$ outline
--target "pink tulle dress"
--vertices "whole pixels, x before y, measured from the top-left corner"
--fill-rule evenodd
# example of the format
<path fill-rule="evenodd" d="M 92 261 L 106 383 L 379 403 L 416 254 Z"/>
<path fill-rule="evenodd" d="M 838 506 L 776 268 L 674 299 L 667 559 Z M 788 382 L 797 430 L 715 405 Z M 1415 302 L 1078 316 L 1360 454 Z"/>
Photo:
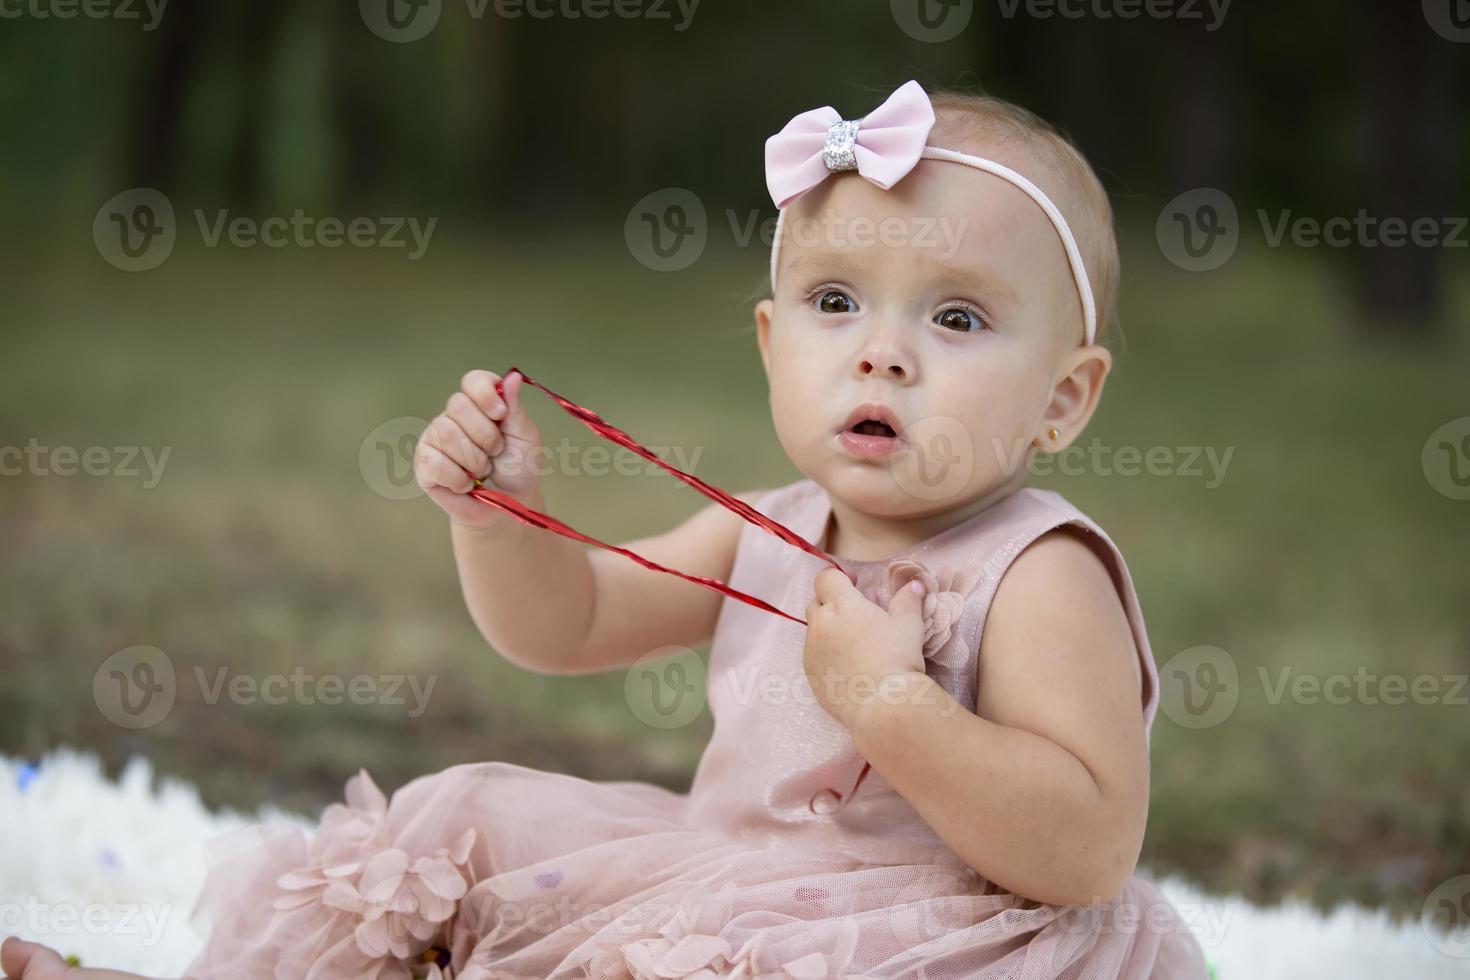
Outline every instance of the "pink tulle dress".
<path fill-rule="evenodd" d="M 1054 978 L 1204 979 L 1203 953 L 1184 923 L 1151 882 L 1136 874 L 1113 904 L 1083 907 L 1045 905 L 1006 892 L 963 864 L 878 771 L 865 768 L 848 732 L 813 700 L 802 669 L 804 630 L 800 624 L 726 598 L 710 652 L 706 697 L 716 725 L 687 795 L 637 781 L 597 782 L 502 762 L 459 765 L 412 781 L 386 800 L 364 771 L 347 782 L 345 803 L 330 805 L 310 838 L 297 827 L 255 826 L 215 840 L 195 919 L 209 937 L 187 976 L 215 978 L 610 978 L 718 980 L 722 978 L 892 978 L 1046 980 Z M 925 668 L 960 703 L 973 711 L 977 652 L 988 608 L 1007 566 L 1032 540 L 1063 524 L 1081 527 L 1110 564 L 1142 657 L 1144 718 L 1153 722 L 1158 680 L 1132 580 L 1115 545 L 1099 527 L 1055 492 L 1027 488 L 888 560 L 838 560 L 869 598 L 885 607 L 894 590 L 916 577 L 924 580 Z M 797 616 L 804 612 L 822 561 L 748 524 L 741 535 L 730 584 Z M 831 500 L 817 483 L 802 480 L 766 493 L 756 509 L 824 548 Z"/>

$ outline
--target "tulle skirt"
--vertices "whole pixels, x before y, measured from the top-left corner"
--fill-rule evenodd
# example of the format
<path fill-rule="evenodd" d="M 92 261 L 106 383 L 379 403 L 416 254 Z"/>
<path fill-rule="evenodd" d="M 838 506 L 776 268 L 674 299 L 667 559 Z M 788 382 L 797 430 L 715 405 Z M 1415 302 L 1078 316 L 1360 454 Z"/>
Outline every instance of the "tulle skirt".
<path fill-rule="evenodd" d="M 412 781 L 387 800 L 364 771 L 348 782 L 345 802 L 328 806 L 314 835 L 292 826 L 253 826 L 210 842 L 208 876 L 193 915 L 209 938 L 186 976 L 229 980 L 434 977 L 439 980 L 725 978 L 891 978 L 1045 980 L 1076 978 L 1199 980 L 1207 975 L 1200 948 L 1172 906 L 1140 875 L 1108 906 L 1062 907 L 1035 903 L 999 889 L 959 864 L 868 865 L 796 844 L 767 846 L 686 825 L 687 796 L 641 782 L 598 782 L 494 761 L 458 766 Z"/>

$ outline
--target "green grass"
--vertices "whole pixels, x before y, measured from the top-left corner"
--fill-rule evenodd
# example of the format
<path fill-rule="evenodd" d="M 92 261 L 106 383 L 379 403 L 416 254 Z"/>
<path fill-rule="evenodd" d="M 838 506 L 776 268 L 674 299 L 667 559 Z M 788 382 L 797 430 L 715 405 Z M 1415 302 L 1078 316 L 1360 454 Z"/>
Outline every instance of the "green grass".
<path fill-rule="evenodd" d="M 16 257 L 9 294 L 0 444 L 171 447 L 162 482 L 146 490 L 139 479 L 17 476 L 0 479 L 3 591 L 0 595 L 0 751 L 33 757 L 63 742 L 98 750 L 114 767 L 135 752 L 199 783 L 212 804 L 320 807 L 360 765 L 388 788 L 456 762 L 498 759 L 600 779 L 648 779 L 683 789 L 711 729 L 708 716 L 672 732 L 648 728 L 627 708 L 620 675 L 549 679 L 512 668 L 484 646 L 461 605 L 443 516 L 426 501 L 381 498 L 358 471 L 358 447 L 373 428 L 397 416 L 431 417 L 466 368 L 518 366 L 653 445 L 699 450 L 698 474 L 732 491 L 798 479 L 775 440 L 744 296 L 761 275 L 762 255 L 710 253 L 689 272 L 662 275 L 642 270 L 615 241 L 509 248 L 454 242 L 419 263 L 358 253 L 180 251 L 154 272 L 125 276 L 88 254 Z M 1464 602 L 1470 505 L 1435 494 L 1418 462 L 1425 439 L 1441 422 L 1470 412 L 1464 397 L 1470 340 L 1462 328 L 1434 351 L 1365 344 L 1354 332 L 1336 280 L 1315 255 L 1245 251 L 1215 275 L 1187 275 L 1140 248 L 1126 256 L 1125 331 L 1101 411 L 1087 435 L 1112 446 L 1234 449 L 1221 485 L 1190 476 L 1043 477 L 1099 521 L 1123 548 L 1142 598 L 1157 661 L 1202 643 L 1227 649 L 1240 671 L 1239 705 L 1225 724 L 1194 732 L 1160 714 L 1153 730 L 1153 805 L 1144 861 L 1263 901 L 1305 894 L 1325 905 L 1348 897 L 1414 912 L 1436 883 L 1470 868 L 1470 707 L 1270 704 L 1257 673 L 1463 675 L 1470 671 L 1470 615 Z M 402 706 L 206 704 L 191 678 L 224 666 L 237 673 L 410 674 L 438 679 L 428 711 L 413 719 Z M 552 511 L 588 533 L 617 542 L 662 529 L 706 502 L 668 477 L 555 477 L 545 487 Z M 163 648 L 184 680 L 170 717 L 141 732 L 112 726 L 93 703 L 92 677 L 106 656 L 137 643 Z M 537 392 L 529 398 L 548 441 L 601 444 Z M 1454 306 L 1463 325 L 1470 298 L 1462 282 Z"/>

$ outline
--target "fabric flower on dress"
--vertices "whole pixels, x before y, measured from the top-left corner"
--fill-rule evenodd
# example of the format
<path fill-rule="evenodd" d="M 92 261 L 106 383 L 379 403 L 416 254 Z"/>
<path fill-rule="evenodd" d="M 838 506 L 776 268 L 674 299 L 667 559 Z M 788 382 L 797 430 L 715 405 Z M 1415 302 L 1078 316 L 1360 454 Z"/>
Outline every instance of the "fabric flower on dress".
<path fill-rule="evenodd" d="M 291 912 L 315 904 L 334 881 L 356 873 L 365 857 L 385 843 L 383 825 L 387 807 L 387 799 L 364 769 L 345 784 L 345 803 L 332 803 L 324 809 L 319 825 L 308 850 L 308 864 L 282 875 L 277 880 L 278 886 L 290 893 L 275 899 L 274 908 Z"/>
<path fill-rule="evenodd" d="M 965 566 L 946 568 L 935 574 L 917 561 L 899 557 L 886 566 L 886 583 L 890 597 L 913 580 L 919 580 L 925 588 L 922 610 L 924 628 L 923 655 L 926 661 L 951 669 L 961 667 L 968 654 L 956 644 L 950 644 L 956 624 L 962 615 L 968 598 L 981 581 L 980 570 Z"/>
<path fill-rule="evenodd" d="M 765 930 L 749 938 L 737 952 L 719 933 L 733 916 L 733 883 L 726 882 L 717 897 L 701 886 L 685 894 L 672 918 L 660 928 L 660 937 L 621 945 L 620 951 L 635 980 L 824 980 L 869 980 L 847 971 L 858 944 L 858 925 L 850 921 L 842 924 L 832 938 L 832 950 L 808 952 L 793 959 L 782 959 L 767 938 L 772 930 Z"/>
<path fill-rule="evenodd" d="M 837 931 L 831 938 L 831 948 L 828 952 L 814 951 L 787 961 L 774 952 L 766 931 L 753 935 L 735 956 L 733 962 L 736 969 L 732 976 L 749 977 L 753 980 L 870 980 L 865 976 L 847 972 L 859 942 L 859 927 L 855 921 L 847 920 L 840 923 Z"/>
<path fill-rule="evenodd" d="M 359 949 L 368 957 L 390 956 L 401 960 L 422 953 L 456 912 L 458 900 L 467 893 L 471 877 L 466 866 L 476 833 L 470 827 L 449 848 L 440 848 L 430 855 L 413 859 L 401 849 L 391 848 L 377 852 L 363 863 L 354 883 L 349 867 L 334 869 L 338 874 L 322 895 L 323 904 L 359 917 L 354 933 Z"/>
<path fill-rule="evenodd" d="M 659 937 L 622 944 L 619 948 L 626 965 L 636 980 L 718 980 L 731 974 L 733 947 L 718 935 L 719 929 L 731 918 L 734 884 L 728 881 L 717 896 L 702 886 L 693 888 L 682 896 L 673 914 L 659 930 Z"/>

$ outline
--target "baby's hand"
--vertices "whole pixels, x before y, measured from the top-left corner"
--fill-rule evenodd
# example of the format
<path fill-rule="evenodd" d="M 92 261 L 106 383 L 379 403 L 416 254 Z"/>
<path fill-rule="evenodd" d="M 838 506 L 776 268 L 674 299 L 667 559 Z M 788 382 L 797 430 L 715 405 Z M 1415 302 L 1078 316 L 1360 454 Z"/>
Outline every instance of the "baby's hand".
<path fill-rule="evenodd" d="M 535 472 L 533 451 L 540 446 L 540 433 L 524 407 L 520 396 L 524 378 L 514 371 L 503 381 L 504 399 L 495 391 L 499 376 L 486 370 L 473 370 L 463 377 L 460 390 L 449 397 L 445 411 L 431 421 L 419 440 L 415 456 L 415 480 L 456 524 L 479 527 L 515 520 L 510 514 L 465 495 L 475 486 L 471 473 L 489 486 L 503 491 L 533 507 L 537 504 L 539 478 Z"/>
<path fill-rule="evenodd" d="M 815 596 L 805 612 L 808 626 L 804 650 L 804 669 L 815 695 L 825 710 L 851 730 L 864 707 L 903 691 L 902 675 L 911 672 L 924 673 L 923 651 L 922 587 L 916 580 L 895 593 L 887 610 L 868 600 L 839 569 L 827 567 L 814 578 Z"/>

